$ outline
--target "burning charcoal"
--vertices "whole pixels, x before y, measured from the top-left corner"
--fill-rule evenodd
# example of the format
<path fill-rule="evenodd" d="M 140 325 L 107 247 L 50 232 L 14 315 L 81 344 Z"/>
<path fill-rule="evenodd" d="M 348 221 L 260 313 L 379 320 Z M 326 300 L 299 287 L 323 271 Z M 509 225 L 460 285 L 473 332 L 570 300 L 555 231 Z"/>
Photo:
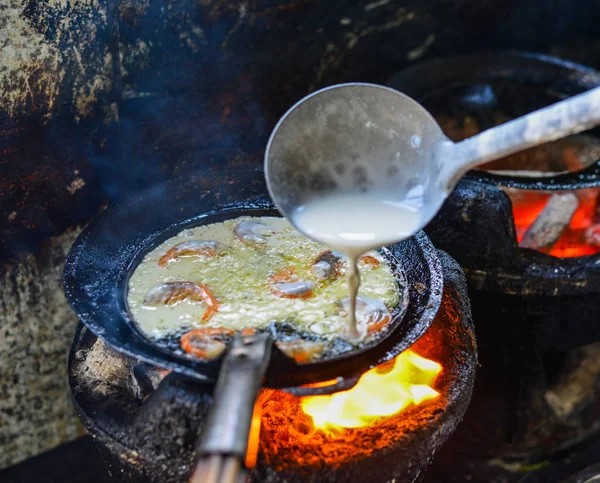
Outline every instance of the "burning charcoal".
<path fill-rule="evenodd" d="M 586 230 L 585 237 L 586 243 L 595 247 L 600 247 L 600 224 L 596 224 L 598 225 L 593 225 Z"/>
<path fill-rule="evenodd" d="M 548 254 L 568 226 L 573 216 L 579 205 L 578 198 L 572 193 L 565 194 L 555 194 L 551 196 L 548 202 L 540 214 L 527 230 L 520 245 L 522 247 L 535 249 Z"/>

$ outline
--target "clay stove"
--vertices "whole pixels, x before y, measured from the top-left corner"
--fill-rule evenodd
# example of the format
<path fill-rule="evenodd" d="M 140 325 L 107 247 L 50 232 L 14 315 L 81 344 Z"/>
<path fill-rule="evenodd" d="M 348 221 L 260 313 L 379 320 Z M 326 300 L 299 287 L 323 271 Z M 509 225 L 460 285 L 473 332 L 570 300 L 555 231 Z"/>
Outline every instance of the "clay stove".
<path fill-rule="evenodd" d="M 250 480 L 258 482 L 295 481 L 415 481 L 461 420 L 470 400 L 476 364 L 476 350 L 464 277 L 456 263 L 443 252 L 439 252 L 444 272 L 444 291 L 442 305 L 433 324 L 421 338 L 398 357 L 364 374 L 355 387 L 348 392 L 324 396 L 301 397 L 282 390 L 265 389 L 258 401 L 263 412 L 257 462 L 247 462 L 253 469 Z M 82 420 L 98 445 L 114 481 L 129 483 L 147 481 L 166 483 L 186 481 L 192 467 L 197 436 L 201 434 L 212 399 L 213 386 L 197 382 L 117 353 L 81 326 L 73 345 L 69 367 L 70 381 L 76 407 Z M 372 405 L 350 415 L 347 410 L 363 399 L 359 391 L 369 391 L 369 403 L 378 402 L 380 412 L 374 412 Z M 339 398 L 354 399 L 341 410 Z M 387 389 L 378 395 L 373 393 L 378 389 Z"/>
<path fill-rule="evenodd" d="M 600 316 L 600 251 L 597 240 L 600 144 L 597 131 L 592 131 L 498 161 L 464 179 L 427 230 L 434 243 L 457 259 L 467 275 L 481 357 L 473 402 L 451 448 L 446 451 L 445 460 L 463 458 L 468 462 L 461 467 L 445 465 L 445 481 L 520 481 L 523 473 L 590 442 L 600 428 L 600 393 L 598 386 L 600 371 L 600 329 L 597 323 Z M 423 64 L 398 75 L 390 84 L 421 101 L 439 121 L 448 136 L 458 140 L 571 95 L 600 85 L 600 74 L 590 69 L 548 57 L 525 54 L 499 54 L 455 57 Z"/>
<path fill-rule="evenodd" d="M 262 411 L 262 431 L 251 435 L 247 457 L 253 481 L 347 481 L 351 479 L 414 481 L 461 420 L 471 397 L 477 357 L 464 276 L 457 264 L 447 254 L 437 251 L 423 232 L 387 249 L 397 265 L 399 289 L 406 290 L 401 318 L 387 336 L 354 356 L 302 366 L 273 355 L 265 374 L 265 388 L 257 405 Z M 224 409 L 236 398 L 213 402 L 213 392 L 220 370 L 217 360 L 210 365 L 177 358 L 166 346 L 147 344 L 134 330 L 125 302 L 128 273 L 152 246 L 187 227 L 251 213 L 260 216 L 277 214 L 266 192 L 264 174 L 258 170 L 221 171 L 220 176 L 174 180 L 152 188 L 119 205 L 109 208 L 89 226 L 72 246 L 64 270 L 65 289 L 70 302 L 89 331 L 80 329 L 73 345 L 69 368 L 71 388 L 80 417 L 101 449 L 115 482 L 154 481 L 164 483 L 188 481 L 202 434 L 209 434 L 207 414 L 212 407 Z M 234 359 L 243 365 L 247 361 L 234 351 L 227 359 L 227 373 L 234 373 Z M 104 344 L 119 348 L 120 354 Z"/>

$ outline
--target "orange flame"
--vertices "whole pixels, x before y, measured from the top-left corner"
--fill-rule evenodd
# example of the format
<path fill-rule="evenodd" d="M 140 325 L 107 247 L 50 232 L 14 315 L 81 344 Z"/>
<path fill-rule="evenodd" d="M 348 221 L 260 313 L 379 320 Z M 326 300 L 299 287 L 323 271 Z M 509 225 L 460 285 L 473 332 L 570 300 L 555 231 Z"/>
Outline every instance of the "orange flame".
<path fill-rule="evenodd" d="M 438 363 L 420 356 L 411 350 L 406 350 L 391 362 L 375 368 L 363 374 L 356 385 L 352 389 L 330 395 L 301 397 L 301 409 L 312 418 L 315 428 L 325 430 L 340 430 L 344 428 L 356 428 L 369 426 L 379 418 L 391 416 L 412 405 L 417 405 L 424 401 L 437 398 L 439 394 L 432 386 L 443 368 Z"/>

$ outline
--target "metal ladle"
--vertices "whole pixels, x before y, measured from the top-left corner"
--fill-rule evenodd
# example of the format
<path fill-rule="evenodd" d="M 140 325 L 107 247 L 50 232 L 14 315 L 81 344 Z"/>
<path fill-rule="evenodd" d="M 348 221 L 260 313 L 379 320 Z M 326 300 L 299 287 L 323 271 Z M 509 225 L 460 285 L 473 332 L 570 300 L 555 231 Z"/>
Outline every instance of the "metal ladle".
<path fill-rule="evenodd" d="M 350 83 L 328 87 L 306 97 L 293 106 L 276 125 L 268 144 L 265 156 L 265 171 L 268 189 L 280 212 L 294 223 L 293 214 L 297 208 L 319 198 L 339 193 L 367 196 L 385 193 L 387 200 L 401 203 L 408 201 L 420 211 L 420 230 L 431 220 L 462 176 L 472 168 L 525 149 L 583 131 L 600 124 L 600 88 L 594 89 L 488 130 L 458 143 L 449 140 L 431 115 L 419 104 L 407 96 L 390 88 L 371 84 Z"/>

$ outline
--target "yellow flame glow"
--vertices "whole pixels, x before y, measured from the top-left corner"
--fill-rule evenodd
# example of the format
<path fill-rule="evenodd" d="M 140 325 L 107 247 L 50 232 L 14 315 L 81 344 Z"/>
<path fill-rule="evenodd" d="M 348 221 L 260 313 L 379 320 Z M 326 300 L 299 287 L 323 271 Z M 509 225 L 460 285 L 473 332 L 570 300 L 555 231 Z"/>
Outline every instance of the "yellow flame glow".
<path fill-rule="evenodd" d="M 303 397 L 301 401 L 302 410 L 312 418 L 315 428 L 326 430 L 339 430 L 343 428 L 356 428 L 370 425 L 379 418 L 394 415 L 412 405 L 417 405 L 424 401 L 436 398 L 440 395 L 432 387 L 442 368 L 441 364 L 422 357 L 410 350 L 402 352 L 389 366 L 375 368 L 363 374 L 356 385 L 352 389 L 330 395 Z"/>

